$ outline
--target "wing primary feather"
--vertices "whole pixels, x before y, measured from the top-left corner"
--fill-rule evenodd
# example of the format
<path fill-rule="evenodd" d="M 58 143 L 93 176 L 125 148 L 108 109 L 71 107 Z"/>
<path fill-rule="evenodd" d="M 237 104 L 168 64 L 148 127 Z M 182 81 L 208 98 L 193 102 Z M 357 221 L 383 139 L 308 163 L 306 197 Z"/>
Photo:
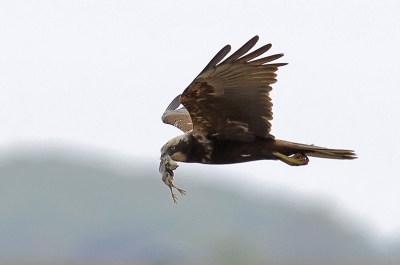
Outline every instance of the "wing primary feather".
<path fill-rule="evenodd" d="M 259 40 L 259 36 L 256 35 L 256 36 L 251 39 L 240 48 L 234 53 L 221 63 L 223 64 L 226 63 L 230 63 L 235 61 L 240 57 L 246 53 L 252 48 L 253 48 L 258 41 Z"/>
<path fill-rule="evenodd" d="M 277 71 L 278 69 L 278 67 L 284 66 L 288 64 L 289 63 L 275 63 L 271 64 L 267 64 L 261 65 L 265 67 L 271 68 L 271 71 L 274 67 L 275 70 L 273 71 Z M 259 63 L 255 63 L 253 64 L 253 62 L 250 62 L 247 64 L 251 65 L 259 65 Z"/>
<path fill-rule="evenodd" d="M 230 45 L 226 45 L 225 47 L 221 49 L 207 65 L 201 72 L 200 74 L 205 72 L 211 69 L 215 68 L 216 65 L 230 52 L 231 48 L 231 46 Z"/>
<path fill-rule="evenodd" d="M 242 62 L 247 62 L 263 54 L 269 50 L 272 46 L 272 44 L 267 44 L 254 51 L 243 57 L 238 60 L 237 62 L 244 63 Z"/>
<path fill-rule="evenodd" d="M 283 56 L 285 55 L 281 53 L 282 54 L 277 54 L 273 55 L 263 58 L 259 59 L 249 62 L 249 64 L 254 65 L 261 65 L 278 59 L 282 57 Z"/>

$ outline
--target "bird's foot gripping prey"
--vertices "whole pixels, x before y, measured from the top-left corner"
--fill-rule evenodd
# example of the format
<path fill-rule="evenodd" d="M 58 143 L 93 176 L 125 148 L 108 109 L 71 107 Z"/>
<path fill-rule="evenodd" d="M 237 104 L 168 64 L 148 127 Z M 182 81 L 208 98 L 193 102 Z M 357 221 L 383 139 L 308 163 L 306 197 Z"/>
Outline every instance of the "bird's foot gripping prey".
<path fill-rule="evenodd" d="M 173 188 L 177 189 L 180 193 L 182 195 L 186 195 L 186 191 L 182 189 L 176 187 L 173 183 L 173 177 L 174 175 L 173 170 L 175 170 L 178 166 L 179 165 L 168 156 L 165 156 L 161 158 L 161 160 L 159 170 L 159 171 L 162 175 L 162 179 L 165 184 L 170 188 L 172 196 L 174 203 L 177 203 L 177 198 L 172 189 Z"/>
<path fill-rule="evenodd" d="M 281 58 L 284 54 L 264 55 L 273 45 L 267 44 L 249 53 L 256 44 L 259 36 L 255 36 L 230 56 L 223 60 L 232 48 L 228 45 L 221 49 L 202 71 L 183 92 L 173 100 L 162 115 L 162 122 L 175 126 L 185 133 L 168 141 L 161 149 L 160 173 L 165 184 L 170 188 L 175 204 L 177 199 L 171 188 L 175 188 L 184 195 L 185 191 L 174 186 L 173 181 L 173 172 L 178 166 L 175 161 L 208 164 L 229 164 L 247 162 L 259 160 L 279 160 L 291 166 L 307 165 L 310 157 L 347 160 L 356 158 L 354 151 L 343 149 L 333 149 L 275 139 L 271 133 L 272 103 L 269 94 L 272 90 L 271 85 L 276 82 L 277 69 L 287 63 L 276 63 L 275 60 Z"/>

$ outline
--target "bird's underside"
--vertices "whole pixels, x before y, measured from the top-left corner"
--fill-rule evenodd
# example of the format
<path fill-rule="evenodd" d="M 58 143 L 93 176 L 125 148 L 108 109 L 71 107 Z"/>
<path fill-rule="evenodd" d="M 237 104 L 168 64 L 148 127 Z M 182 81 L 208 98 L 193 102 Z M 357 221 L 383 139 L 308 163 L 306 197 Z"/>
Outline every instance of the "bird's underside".
<path fill-rule="evenodd" d="M 291 166 L 298 166 L 308 164 L 308 156 L 315 157 L 337 159 L 350 159 L 354 158 L 354 152 L 349 150 L 331 149 L 310 145 L 295 143 L 277 139 L 256 137 L 254 142 L 246 142 L 217 140 L 213 144 L 213 150 L 210 161 L 196 161 L 194 162 L 213 164 L 227 164 L 247 162 L 259 160 L 280 160 Z"/>
<path fill-rule="evenodd" d="M 214 164 L 226 164 L 239 163 L 260 160 L 279 160 L 289 165 L 295 166 L 306 165 L 309 161 L 308 156 L 333 159 L 352 159 L 356 158 L 354 151 L 338 149 L 332 149 L 275 139 L 270 133 L 272 116 L 272 104 L 268 93 L 272 90 L 270 85 L 276 82 L 276 70 L 285 63 L 269 63 L 283 56 L 279 54 L 258 58 L 271 48 L 270 43 L 250 53 L 247 52 L 258 42 L 258 35 L 249 41 L 238 50 L 222 62 L 220 62 L 227 54 L 230 49 L 229 45 L 223 48 L 210 62 L 199 75 L 185 90 L 182 94 L 177 96 L 167 108 L 162 117 L 163 122 L 170 124 L 182 130 L 185 134 L 174 138 L 167 142 L 161 149 L 161 159 L 159 171 L 165 184 L 170 188 L 173 199 L 176 204 L 176 197 L 171 188 L 175 188 L 184 195 L 185 191 L 174 186 L 173 181 L 174 171 L 178 166 L 176 161 L 193 163 Z M 182 103 L 183 107 L 178 108 Z"/>

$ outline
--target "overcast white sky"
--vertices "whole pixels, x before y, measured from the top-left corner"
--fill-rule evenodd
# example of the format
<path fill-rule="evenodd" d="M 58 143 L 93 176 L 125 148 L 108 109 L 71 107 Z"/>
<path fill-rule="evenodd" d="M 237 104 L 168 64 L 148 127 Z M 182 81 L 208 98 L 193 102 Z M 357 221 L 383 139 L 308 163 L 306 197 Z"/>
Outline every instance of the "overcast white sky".
<path fill-rule="evenodd" d="M 131 159 L 138 155 L 158 160 L 160 147 L 168 140 L 182 132 L 161 122 L 160 116 L 173 98 L 182 91 L 224 45 L 231 44 L 234 51 L 256 34 L 260 36 L 258 47 L 267 43 L 274 44 L 270 53 L 286 53 L 279 61 L 290 63 L 278 71 L 278 82 L 273 87 L 274 116 L 272 132 L 277 138 L 329 147 L 354 149 L 360 157 L 355 161 L 336 161 L 312 159 L 307 167 L 290 167 L 282 163 L 265 161 L 236 165 L 217 167 L 232 173 L 232 181 L 260 190 L 274 188 L 301 195 L 323 196 L 385 236 L 400 236 L 400 172 L 399 168 L 400 98 L 400 1 L 339 1 L 59 1 L 2 1 L 0 11 L 0 147 L 4 155 L 16 148 L 30 144 L 54 144 L 117 154 Z M 201 169 L 196 165 L 180 165 L 185 169 Z M 177 179 L 186 177 L 177 170 Z"/>

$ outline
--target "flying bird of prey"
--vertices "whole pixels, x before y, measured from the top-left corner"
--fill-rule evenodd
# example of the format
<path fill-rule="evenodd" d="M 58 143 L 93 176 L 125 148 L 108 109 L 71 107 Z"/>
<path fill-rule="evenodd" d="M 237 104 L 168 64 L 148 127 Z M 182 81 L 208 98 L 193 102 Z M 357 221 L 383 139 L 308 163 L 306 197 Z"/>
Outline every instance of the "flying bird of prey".
<path fill-rule="evenodd" d="M 270 133 L 272 116 L 272 103 L 268 93 L 272 90 L 271 85 L 276 82 L 278 67 L 286 65 L 286 63 L 269 63 L 280 58 L 284 54 L 278 54 L 262 57 L 273 45 L 268 44 L 252 52 L 248 53 L 250 49 L 254 47 L 260 37 L 255 36 L 229 57 L 222 61 L 231 49 L 230 45 L 224 46 L 187 88 L 171 102 L 162 116 L 162 122 L 175 126 L 185 133 L 168 141 L 161 149 L 161 160 L 159 170 L 166 185 L 170 188 L 173 200 L 176 204 L 177 199 L 171 188 L 175 188 L 184 195 L 185 191 L 174 186 L 173 182 L 174 170 L 179 166 L 175 161 L 192 163 L 215 164 L 228 164 L 246 162 L 258 160 L 279 160 L 289 165 L 294 166 L 306 165 L 309 161 L 308 156 L 333 159 L 352 159 L 356 158 L 353 150 L 332 149 L 275 139 Z M 182 103 L 183 107 L 179 108 Z"/>

